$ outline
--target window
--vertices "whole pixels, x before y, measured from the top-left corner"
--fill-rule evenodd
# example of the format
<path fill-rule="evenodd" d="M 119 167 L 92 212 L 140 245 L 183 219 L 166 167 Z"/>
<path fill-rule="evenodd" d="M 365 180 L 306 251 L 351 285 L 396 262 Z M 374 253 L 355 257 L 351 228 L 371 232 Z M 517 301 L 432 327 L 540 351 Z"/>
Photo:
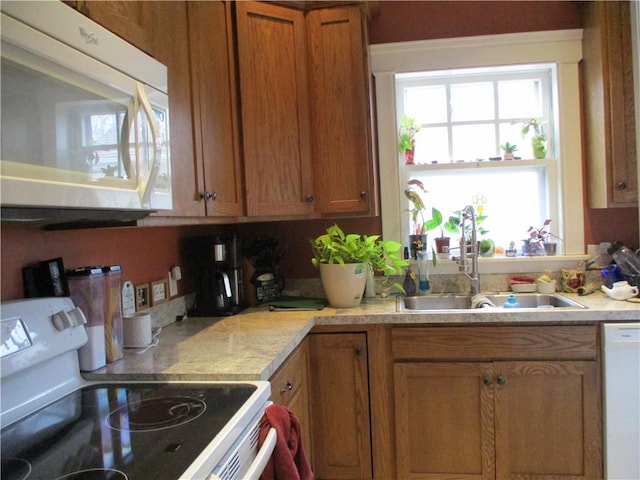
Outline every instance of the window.
<path fill-rule="evenodd" d="M 507 247 L 511 241 L 519 243 L 525 236 L 529 226 L 541 224 L 547 218 L 558 218 L 555 197 L 555 156 L 549 146 L 553 144 L 552 87 L 556 75 L 553 64 L 467 69 L 401 74 L 395 76 L 397 119 L 399 125 L 405 116 L 414 119 L 421 128 L 416 135 L 413 164 L 400 164 L 398 190 L 403 192 L 409 180 L 419 179 L 428 191 L 427 203 L 439 209 L 445 217 L 469 204 L 481 205 L 487 218 L 482 227 L 497 246 Z M 527 128 L 528 134 L 523 138 L 523 128 L 532 121 L 545 139 L 543 151 L 534 153 L 532 142 L 534 128 Z M 519 146 L 515 153 L 517 161 L 499 161 L 502 157 L 501 146 L 507 143 Z M 403 238 L 410 233 L 411 222 L 402 218 Z M 410 215 L 408 200 L 402 199 L 401 204 L 406 217 Z"/>
<path fill-rule="evenodd" d="M 372 71 L 375 77 L 383 236 L 407 243 L 409 228 L 408 204 L 402 192 L 408 179 L 421 178 L 429 192 L 428 197 L 444 214 L 472 203 L 474 197 L 486 197 L 486 227 L 497 242 L 524 239 L 529 226 L 548 217 L 552 219 L 553 233 L 562 238 L 564 253 L 570 255 L 585 255 L 584 239 L 579 86 L 578 62 L 581 58 L 581 30 L 527 33 L 376 45 L 371 46 Z M 422 128 L 417 138 L 414 165 L 406 165 L 397 150 L 397 131 L 403 114 L 414 116 Z M 541 119 L 547 136 L 547 155 L 542 159 L 534 159 L 532 144 L 521 136 L 522 120 L 532 118 Z M 515 154 L 523 159 L 514 162 L 489 160 L 502 155 L 500 144 L 515 143 L 519 147 Z"/>

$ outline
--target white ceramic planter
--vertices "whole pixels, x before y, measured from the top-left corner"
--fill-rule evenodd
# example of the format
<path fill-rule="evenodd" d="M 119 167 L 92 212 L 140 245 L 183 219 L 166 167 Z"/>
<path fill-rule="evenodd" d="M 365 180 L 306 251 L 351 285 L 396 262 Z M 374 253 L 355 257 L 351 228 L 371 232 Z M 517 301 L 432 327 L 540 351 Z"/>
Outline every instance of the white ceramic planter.
<path fill-rule="evenodd" d="M 356 306 L 361 303 L 362 298 L 365 287 L 367 275 L 367 269 L 365 263 L 340 265 L 341 264 L 320 264 L 319 267 L 322 284 L 328 300 L 331 306 L 335 308 L 347 308 Z"/>

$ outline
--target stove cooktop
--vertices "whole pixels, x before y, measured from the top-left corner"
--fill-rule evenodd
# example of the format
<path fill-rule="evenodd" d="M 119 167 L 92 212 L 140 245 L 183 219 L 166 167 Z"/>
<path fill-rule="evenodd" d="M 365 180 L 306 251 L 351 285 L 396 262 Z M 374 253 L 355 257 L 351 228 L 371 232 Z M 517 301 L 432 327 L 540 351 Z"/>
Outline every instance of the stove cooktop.
<path fill-rule="evenodd" d="M 97 384 L 84 387 L 15 422 L 1 431 L 1 478 L 5 480 L 24 479 L 110 479 L 167 479 L 180 477 L 255 391 L 257 386 L 251 384 L 171 383 L 124 383 L 120 384 Z"/>

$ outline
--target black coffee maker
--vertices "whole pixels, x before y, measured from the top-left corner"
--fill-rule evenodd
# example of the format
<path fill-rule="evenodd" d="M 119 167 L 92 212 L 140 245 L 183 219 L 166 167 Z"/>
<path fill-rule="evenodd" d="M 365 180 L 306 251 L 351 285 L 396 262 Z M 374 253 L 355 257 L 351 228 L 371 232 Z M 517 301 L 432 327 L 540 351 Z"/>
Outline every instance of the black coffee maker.
<path fill-rule="evenodd" d="M 190 271 L 195 273 L 196 279 L 196 294 L 194 306 L 188 311 L 189 315 L 198 316 L 232 315 L 239 312 L 246 307 L 245 303 L 243 281 L 243 272 L 241 262 L 241 243 L 237 235 L 226 237 L 221 236 L 209 237 L 200 237 L 189 239 L 186 243 L 186 256 L 190 264 Z"/>

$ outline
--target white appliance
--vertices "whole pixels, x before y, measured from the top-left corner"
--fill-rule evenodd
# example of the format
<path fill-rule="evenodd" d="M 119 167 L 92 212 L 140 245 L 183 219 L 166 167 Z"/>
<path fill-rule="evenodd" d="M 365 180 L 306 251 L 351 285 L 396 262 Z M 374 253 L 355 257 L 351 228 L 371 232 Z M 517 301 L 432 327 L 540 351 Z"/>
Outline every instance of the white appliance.
<path fill-rule="evenodd" d="M 32 478 L 107 478 L 111 480 L 160 479 L 167 480 L 258 479 L 275 447 L 275 429 L 271 428 L 263 445 L 258 452 L 258 436 L 264 411 L 269 404 L 270 382 L 142 381 L 89 382 L 83 379 L 79 372 L 78 350 L 87 340 L 83 314 L 68 297 L 54 297 L 2 303 L 0 327 L 1 384 L 0 441 L 2 448 L 0 477 L 4 480 Z"/>
<path fill-rule="evenodd" d="M 603 377 L 604 395 L 604 434 L 605 480 L 635 480 L 640 479 L 640 322 L 635 323 L 612 323 L 603 325 L 604 373 Z"/>
<path fill-rule="evenodd" d="M 91 218 L 90 211 L 98 219 L 110 217 L 124 220 L 146 216 L 154 209 L 172 209 L 167 70 L 165 66 L 60 1 L 1 1 L 1 116 L 0 167 L 2 220 L 41 220 L 46 223 L 47 217 L 70 218 Z"/>

